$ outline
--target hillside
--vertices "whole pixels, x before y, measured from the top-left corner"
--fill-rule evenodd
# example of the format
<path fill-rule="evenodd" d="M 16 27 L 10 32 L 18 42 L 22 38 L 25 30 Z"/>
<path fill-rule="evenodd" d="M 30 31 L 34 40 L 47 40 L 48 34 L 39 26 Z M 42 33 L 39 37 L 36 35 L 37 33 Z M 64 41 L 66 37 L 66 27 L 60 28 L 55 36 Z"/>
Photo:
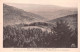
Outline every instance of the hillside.
<path fill-rule="evenodd" d="M 16 7 L 24 10 L 30 12 L 37 14 L 46 18 L 49 20 L 54 19 L 61 17 L 63 17 L 69 15 L 76 14 L 77 12 L 77 8 L 72 8 L 62 7 L 54 5 L 47 5 L 33 4 L 26 4 L 12 3 L 7 3 L 8 5 L 15 6 Z"/>
<path fill-rule="evenodd" d="M 74 15 L 69 15 L 62 17 L 54 19 L 49 21 L 43 22 L 35 22 L 28 24 L 23 24 L 23 27 L 27 27 L 27 29 L 29 25 L 29 27 L 32 26 L 34 27 L 35 26 L 43 28 L 46 28 L 46 30 L 49 30 L 47 28 L 49 28 L 50 29 L 54 26 L 56 22 L 61 20 L 68 23 L 69 26 L 73 29 L 77 28 L 78 21 L 77 23 L 78 19 L 76 18 L 78 18 L 77 14 L 72 14 Z M 19 24 L 19 26 L 20 26 L 20 25 Z"/>
<path fill-rule="evenodd" d="M 55 23 L 55 22 L 60 20 L 67 21 L 67 23 L 68 23 L 70 27 L 74 29 L 75 28 L 77 28 L 78 21 L 77 23 L 78 19 L 76 18 L 78 18 L 77 14 L 72 14 L 74 15 L 69 15 L 62 17 L 55 19 L 49 21 L 47 21 L 51 23 Z"/>
<path fill-rule="evenodd" d="M 29 12 L 25 12 L 24 10 L 16 8 L 15 7 L 4 4 L 3 5 L 3 20 L 4 26 L 9 25 L 11 25 L 23 23 L 28 23 L 38 21 L 45 21 L 45 18 L 40 16 L 41 15 L 34 14 Z"/>

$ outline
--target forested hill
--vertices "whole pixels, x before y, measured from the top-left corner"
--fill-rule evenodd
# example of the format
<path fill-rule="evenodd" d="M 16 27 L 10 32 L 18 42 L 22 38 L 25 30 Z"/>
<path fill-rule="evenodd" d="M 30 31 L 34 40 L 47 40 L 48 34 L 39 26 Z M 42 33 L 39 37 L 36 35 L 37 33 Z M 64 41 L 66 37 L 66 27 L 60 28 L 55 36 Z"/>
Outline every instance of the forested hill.
<path fill-rule="evenodd" d="M 24 10 L 16 8 L 16 7 L 11 6 L 4 4 L 3 5 L 3 14 L 4 26 L 7 25 L 11 25 L 23 23 L 27 23 L 37 21 L 44 21 L 45 19 L 45 18 L 39 15 L 28 12 L 25 12 Z"/>

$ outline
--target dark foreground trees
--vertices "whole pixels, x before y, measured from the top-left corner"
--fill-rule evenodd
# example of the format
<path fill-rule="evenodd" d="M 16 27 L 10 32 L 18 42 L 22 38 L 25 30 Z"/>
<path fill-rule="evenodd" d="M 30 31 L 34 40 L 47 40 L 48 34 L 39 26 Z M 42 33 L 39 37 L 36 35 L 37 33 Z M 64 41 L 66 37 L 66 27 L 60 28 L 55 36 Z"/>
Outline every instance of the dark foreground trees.
<path fill-rule="evenodd" d="M 52 32 L 55 33 L 56 37 L 56 42 L 55 40 L 56 47 L 70 47 L 71 43 L 70 44 L 70 39 L 73 32 L 72 31 L 72 30 L 66 21 L 59 20 L 61 21 L 57 21 L 55 26 L 52 28 Z"/>
<path fill-rule="evenodd" d="M 72 44 L 75 44 L 74 48 L 75 47 L 77 47 L 77 29 L 73 30 L 71 29 L 67 22 L 60 20 L 62 21 L 57 21 L 53 28 L 50 29 L 53 31 L 50 32 L 46 31 L 42 31 L 42 30 L 37 28 L 29 29 L 31 28 L 24 30 L 26 29 L 12 27 L 10 26 L 3 27 L 4 30 L 3 35 L 3 47 L 20 47 L 18 48 L 25 47 L 25 48 L 28 47 L 26 48 L 33 47 L 51 47 L 55 48 L 53 47 L 58 48 L 66 48 L 71 47 Z"/>

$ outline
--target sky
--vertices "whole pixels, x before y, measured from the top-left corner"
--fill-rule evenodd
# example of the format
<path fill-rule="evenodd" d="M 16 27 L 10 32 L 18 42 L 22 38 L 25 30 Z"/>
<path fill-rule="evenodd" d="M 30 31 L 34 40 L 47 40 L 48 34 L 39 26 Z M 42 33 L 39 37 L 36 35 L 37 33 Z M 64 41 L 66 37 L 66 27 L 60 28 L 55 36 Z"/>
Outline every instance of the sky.
<path fill-rule="evenodd" d="M 49 5 L 54 5 L 66 7 L 77 7 L 78 5 L 78 0 L 3 0 L 4 3 L 21 3 L 32 4 L 36 4 Z"/>

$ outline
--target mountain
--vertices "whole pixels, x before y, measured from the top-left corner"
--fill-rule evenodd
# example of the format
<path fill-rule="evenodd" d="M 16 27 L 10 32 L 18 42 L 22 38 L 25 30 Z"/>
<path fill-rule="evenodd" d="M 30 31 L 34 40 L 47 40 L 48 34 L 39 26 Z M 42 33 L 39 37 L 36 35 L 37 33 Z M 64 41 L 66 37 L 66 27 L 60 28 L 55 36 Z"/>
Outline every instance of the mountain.
<path fill-rule="evenodd" d="M 77 28 L 78 22 L 78 15 L 76 14 L 71 14 L 73 15 L 69 15 L 55 19 L 54 19 L 47 22 L 54 23 L 60 20 L 66 21 L 68 24 L 72 29 Z"/>
<path fill-rule="evenodd" d="M 17 3 L 7 3 L 8 5 L 15 6 L 16 7 L 24 10 L 30 12 L 37 14 L 46 18 L 49 20 L 54 19 L 65 16 L 75 14 L 77 13 L 77 8 L 72 8 L 62 7 L 54 5 L 47 5 L 33 4 L 23 4 L 19 3 L 21 4 Z"/>
<path fill-rule="evenodd" d="M 11 6 L 4 4 L 3 5 L 3 22 L 4 26 L 9 25 L 13 25 L 15 24 L 26 23 L 34 22 L 37 21 L 35 22 L 40 21 L 45 21 L 45 18 L 39 15 L 28 12 L 25 12 L 24 10 L 16 8 L 16 7 Z"/>

